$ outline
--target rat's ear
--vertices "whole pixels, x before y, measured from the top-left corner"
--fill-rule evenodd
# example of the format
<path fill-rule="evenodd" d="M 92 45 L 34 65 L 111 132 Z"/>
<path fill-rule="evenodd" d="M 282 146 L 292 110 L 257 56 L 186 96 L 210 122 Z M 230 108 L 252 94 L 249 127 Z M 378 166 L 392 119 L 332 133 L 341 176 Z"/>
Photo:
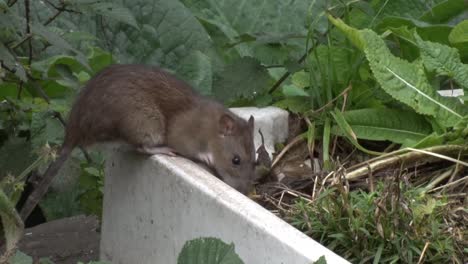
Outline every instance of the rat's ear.
<path fill-rule="evenodd" d="M 228 136 L 233 134 L 235 125 L 235 121 L 232 117 L 227 114 L 223 114 L 220 119 L 219 122 L 219 131 L 220 135 L 224 136 Z"/>
<path fill-rule="evenodd" d="M 249 130 L 253 132 L 254 126 L 254 117 L 251 115 L 248 121 L 248 124 Z"/>

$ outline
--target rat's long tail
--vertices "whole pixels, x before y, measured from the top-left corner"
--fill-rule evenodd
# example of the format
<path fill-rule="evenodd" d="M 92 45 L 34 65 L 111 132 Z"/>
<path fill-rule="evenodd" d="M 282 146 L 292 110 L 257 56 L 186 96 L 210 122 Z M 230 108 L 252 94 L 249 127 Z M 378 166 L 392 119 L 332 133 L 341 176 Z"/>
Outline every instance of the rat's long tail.
<path fill-rule="evenodd" d="M 64 144 L 61 148 L 59 156 L 56 160 L 51 163 L 41 178 L 40 182 L 28 197 L 21 210 L 20 215 L 23 221 L 25 221 L 35 207 L 47 191 L 53 179 L 60 169 L 65 161 L 67 160 L 71 153 L 73 147 Z"/>

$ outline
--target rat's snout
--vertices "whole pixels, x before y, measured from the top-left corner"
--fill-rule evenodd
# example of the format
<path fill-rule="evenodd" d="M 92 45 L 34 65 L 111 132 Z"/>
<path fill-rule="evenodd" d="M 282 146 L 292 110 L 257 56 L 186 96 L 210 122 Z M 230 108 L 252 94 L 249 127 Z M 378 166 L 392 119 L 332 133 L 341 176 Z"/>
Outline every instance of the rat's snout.
<path fill-rule="evenodd" d="M 245 179 L 239 178 L 235 178 L 230 176 L 228 177 L 224 177 L 223 181 L 238 191 L 245 195 L 246 195 L 253 190 L 253 181 Z"/>

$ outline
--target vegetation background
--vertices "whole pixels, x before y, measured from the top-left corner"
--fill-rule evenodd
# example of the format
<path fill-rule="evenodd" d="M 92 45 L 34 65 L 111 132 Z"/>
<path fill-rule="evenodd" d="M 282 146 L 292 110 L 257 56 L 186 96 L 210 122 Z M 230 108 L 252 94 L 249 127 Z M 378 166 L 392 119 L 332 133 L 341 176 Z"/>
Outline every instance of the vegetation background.
<path fill-rule="evenodd" d="M 282 213 L 285 219 L 353 262 L 392 262 L 465 263 L 468 252 L 466 227 L 468 216 L 466 204 L 468 139 L 467 99 L 468 81 L 468 6 L 464 0 L 271 0 L 267 1 L 201 0 L 0 0 L 0 211 L 8 248 L 13 248 L 23 226 L 14 209 L 27 181 L 32 182 L 55 156 L 63 137 L 63 125 L 74 98 L 86 81 L 103 68 L 112 63 L 141 63 L 161 66 L 187 81 L 203 94 L 214 97 L 230 106 L 254 105 L 259 106 L 275 105 L 296 114 L 306 124 L 296 138 L 305 142 L 310 158 L 318 158 L 323 172 L 335 172 L 333 183 L 322 187 L 320 192 L 297 199 Z M 40 204 L 47 220 L 83 213 L 101 215 L 104 159 L 99 153 L 76 151 L 55 181 L 53 190 Z M 343 173 L 343 154 L 357 153 L 366 160 L 374 155 L 382 158 L 368 162 L 372 168 L 381 169 L 376 160 L 387 166 L 396 164 L 389 153 L 404 161 L 401 172 L 422 160 L 431 164 L 421 177 L 403 173 L 369 187 L 350 188 L 347 181 L 361 179 L 370 172 L 363 166 L 348 167 L 349 173 Z M 466 94 L 456 98 L 440 96 L 439 90 L 461 90 Z M 337 142 L 346 142 L 350 150 L 343 150 Z"/>

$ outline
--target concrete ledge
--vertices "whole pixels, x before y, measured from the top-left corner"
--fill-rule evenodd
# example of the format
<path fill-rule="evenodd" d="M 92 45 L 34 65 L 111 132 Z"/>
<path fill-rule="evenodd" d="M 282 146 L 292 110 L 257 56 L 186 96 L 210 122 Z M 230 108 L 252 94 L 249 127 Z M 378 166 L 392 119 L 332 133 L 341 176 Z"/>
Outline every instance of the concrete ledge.
<path fill-rule="evenodd" d="M 131 264 L 175 264 L 179 253 L 186 242 L 199 237 L 216 237 L 227 243 L 234 243 L 236 251 L 245 264 L 310 264 L 324 254 L 329 263 L 349 263 L 294 228 L 245 196 L 239 193 L 191 161 L 180 157 L 155 156 L 149 157 L 128 152 L 114 150 L 107 156 L 101 240 L 101 259 L 114 263 Z M 288 112 L 277 108 L 270 107 L 262 109 L 252 108 L 235 108 L 230 110 L 247 120 L 252 113 L 255 118 L 255 144 L 257 148 L 261 143 L 260 136 L 257 132 L 260 127 L 265 137 L 265 145 L 271 156 L 274 149 L 274 144 L 286 140 L 288 128 Z"/>
<path fill-rule="evenodd" d="M 245 264 L 309 264 L 324 254 L 329 263 L 349 263 L 343 259 L 297 230 L 268 211 L 214 177 L 191 161 L 177 157 L 155 156 L 148 158 L 132 153 L 114 152 L 107 160 L 103 218 L 100 257 L 113 263 L 129 263 L 148 264 L 161 263 L 168 264 L 177 263 L 177 257 L 186 241 L 200 237 L 217 237 L 227 243 L 234 243 L 237 252 Z"/>

